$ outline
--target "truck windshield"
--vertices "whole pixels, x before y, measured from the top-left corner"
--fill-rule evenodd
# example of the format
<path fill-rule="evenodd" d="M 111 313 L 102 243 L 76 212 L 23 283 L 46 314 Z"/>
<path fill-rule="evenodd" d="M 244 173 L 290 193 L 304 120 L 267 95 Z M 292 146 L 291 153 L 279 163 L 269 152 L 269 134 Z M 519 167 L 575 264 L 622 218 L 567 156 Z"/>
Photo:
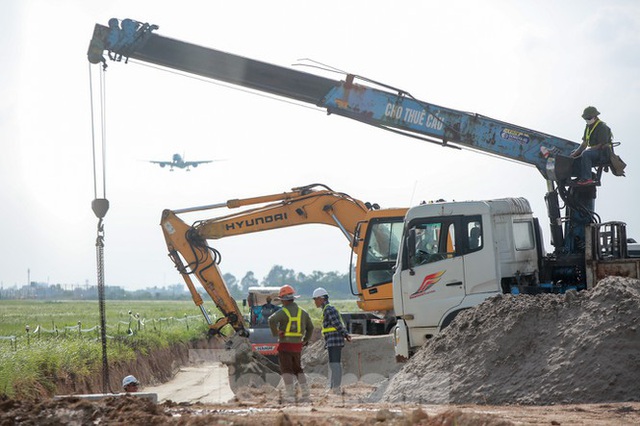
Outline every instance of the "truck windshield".
<path fill-rule="evenodd" d="M 366 248 L 367 246 L 365 261 L 362 266 L 362 284 L 363 288 L 367 288 L 391 282 L 393 273 L 392 269 L 396 262 L 403 229 L 403 221 L 396 221 L 394 222 L 378 222 L 374 223 L 370 226 L 366 240 Z"/>
<path fill-rule="evenodd" d="M 367 247 L 367 255 L 366 259 L 368 262 L 375 261 L 395 261 L 397 257 L 402 231 L 403 222 L 396 222 L 394 223 L 377 223 L 372 226 L 370 236 Z"/>

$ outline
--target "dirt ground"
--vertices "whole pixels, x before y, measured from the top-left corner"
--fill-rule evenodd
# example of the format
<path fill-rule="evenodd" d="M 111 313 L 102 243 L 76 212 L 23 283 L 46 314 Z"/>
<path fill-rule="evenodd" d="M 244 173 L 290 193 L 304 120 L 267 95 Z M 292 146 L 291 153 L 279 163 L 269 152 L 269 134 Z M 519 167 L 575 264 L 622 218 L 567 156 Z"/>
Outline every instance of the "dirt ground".
<path fill-rule="evenodd" d="M 147 399 L 130 396 L 112 397 L 97 401 L 89 401 L 79 398 L 33 402 L 9 400 L 0 401 L 0 425 L 84 425 L 97 424 L 104 425 L 127 424 L 152 425 L 207 425 L 214 424 L 237 425 L 374 425 L 378 424 L 401 425 L 481 425 L 488 426 L 513 425 L 640 425 L 640 403 L 578 404 L 549 406 L 495 405 L 435 405 L 372 403 L 363 403 L 373 387 L 359 384 L 345 386 L 343 395 L 326 395 L 323 389 L 312 388 L 312 403 L 282 405 L 279 401 L 279 393 L 272 387 L 240 390 L 241 397 L 225 403 L 179 403 L 169 400 L 155 404 Z"/>
<path fill-rule="evenodd" d="M 357 338 L 343 350 L 343 385 L 341 395 L 326 393 L 327 356 L 321 340 L 304 349 L 303 363 L 311 385 L 311 403 L 283 404 L 279 376 L 253 359 L 241 359 L 239 370 L 214 359 L 229 354 L 216 348 L 199 347 L 188 351 L 188 362 L 166 383 L 144 386 L 141 392 L 157 394 L 158 404 L 140 396 L 115 396 L 93 401 L 76 397 L 35 401 L 0 399 L 0 425 L 84 425 L 88 424 L 201 425 L 217 424 L 236 425 L 411 425 L 640 425 L 640 280 L 608 278 L 589 291 L 556 295 L 496 297 L 462 314 L 443 332 L 424 346 L 405 364 L 394 363 L 391 336 Z"/>

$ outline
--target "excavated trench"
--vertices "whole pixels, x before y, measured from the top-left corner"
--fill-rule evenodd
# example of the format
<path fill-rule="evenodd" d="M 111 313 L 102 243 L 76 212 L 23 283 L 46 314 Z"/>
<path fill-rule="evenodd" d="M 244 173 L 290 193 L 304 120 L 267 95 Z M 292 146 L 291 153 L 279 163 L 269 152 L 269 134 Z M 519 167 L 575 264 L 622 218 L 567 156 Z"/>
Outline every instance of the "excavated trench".
<path fill-rule="evenodd" d="M 142 383 L 151 385 L 165 382 L 171 379 L 178 367 L 189 363 L 189 350 L 205 343 L 197 341 L 194 345 L 184 343 L 172 345 L 170 348 L 152 350 L 147 356 L 138 356 L 134 361 L 113 363 L 109 367 L 109 390 L 116 393 L 121 392 L 122 377 L 132 374 Z M 72 373 L 57 378 L 55 394 L 62 395 L 102 393 L 102 371 L 89 376 L 78 377 Z"/>

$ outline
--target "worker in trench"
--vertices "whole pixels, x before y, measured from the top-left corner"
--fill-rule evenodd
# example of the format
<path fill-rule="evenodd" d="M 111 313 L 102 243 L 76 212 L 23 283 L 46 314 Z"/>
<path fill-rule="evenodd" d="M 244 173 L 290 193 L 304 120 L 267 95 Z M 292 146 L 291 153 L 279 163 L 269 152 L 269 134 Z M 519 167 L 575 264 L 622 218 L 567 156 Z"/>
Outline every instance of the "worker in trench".
<path fill-rule="evenodd" d="M 282 308 L 270 316 L 268 320 L 269 326 L 273 335 L 278 337 L 278 359 L 282 377 L 285 387 L 285 396 L 284 401 L 288 403 L 296 402 L 296 392 L 294 380 L 297 379 L 301 392 L 300 403 L 309 401 L 310 393 L 309 386 L 301 364 L 301 356 L 302 348 L 308 344 L 311 338 L 314 327 L 309 314 L 295 303 L 295 299 L 300 296 L 295 295 L 295 290 L 289 285 L 283 285 L 279 292 L 279 298 L 282 302 Z"/>
<path fill-rule="evenodd" d="M 322 334 L 325 340 L 325 346 L 328 352 L 329 362 L 329 391 L 335 394 L 339 394 L 342 377 L 341 352 L 345 344 L 345 340 L 350 342 L 351 338 L 343 324 L 338 310 L 333 306 L 329 304 L 329 296 L 326 289 L 320 287 L 315 289 L 312 296 L 316 307 L 322 309 Z"/>
<path fill-rule="evenodd" d="M 122 382 L 122 386 L 123 390 L 127 393 L 131 393 L 138 392 L 140 384 L 138 380 L 133 375 L 129 375 L 124 378 Z"/>

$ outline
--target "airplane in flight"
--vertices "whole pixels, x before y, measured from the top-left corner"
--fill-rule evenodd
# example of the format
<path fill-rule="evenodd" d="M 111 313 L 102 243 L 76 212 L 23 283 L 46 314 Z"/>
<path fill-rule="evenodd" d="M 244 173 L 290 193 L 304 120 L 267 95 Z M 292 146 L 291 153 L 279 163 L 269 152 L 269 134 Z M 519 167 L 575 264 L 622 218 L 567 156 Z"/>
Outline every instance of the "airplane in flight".
<path fill-rule="evenodd" d="M 186 169 L 186 171 L 190 171 L 190 167 L 196 167 L 200 164 L 203 164 L 212 162 L 215 160 L 191 161 L 185 161 L 181 155 L 176 153 L 172 156 L 172 161 L 156 161 L 152 160 L 148 162 L 155 164 L 159 164 L 163 169 L 166 165 L 170 167 L 170 171 L 173 171 L 174 167 L 182 169 Z"/>

